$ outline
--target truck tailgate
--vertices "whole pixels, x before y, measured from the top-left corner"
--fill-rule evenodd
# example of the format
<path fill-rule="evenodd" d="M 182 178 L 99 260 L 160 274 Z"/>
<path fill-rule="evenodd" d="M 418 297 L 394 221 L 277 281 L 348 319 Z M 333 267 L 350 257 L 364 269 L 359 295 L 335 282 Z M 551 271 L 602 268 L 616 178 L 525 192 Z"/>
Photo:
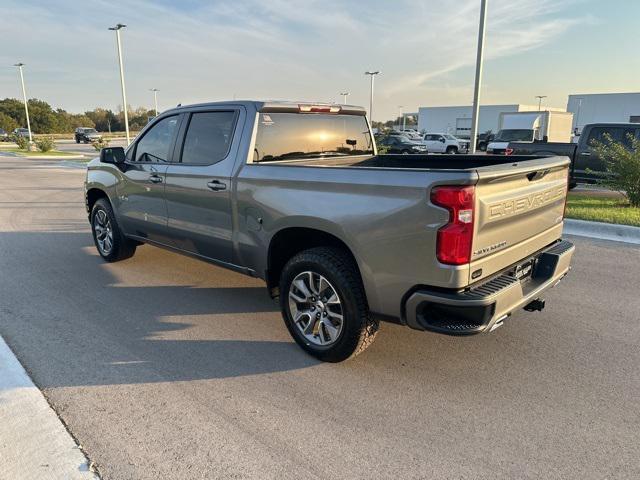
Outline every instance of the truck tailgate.
<path fill-rule="evenodd" d="M 567 186 L 570 161 L 565 157 L 548 157 L 518 163 L 487 167 L 477 169 L 479 179 L 476 188 L 476 213 L 469 283 L 478 281 L 522 260 L 560 238 L 562 231 L 564 207 L 567 191 Z"/>

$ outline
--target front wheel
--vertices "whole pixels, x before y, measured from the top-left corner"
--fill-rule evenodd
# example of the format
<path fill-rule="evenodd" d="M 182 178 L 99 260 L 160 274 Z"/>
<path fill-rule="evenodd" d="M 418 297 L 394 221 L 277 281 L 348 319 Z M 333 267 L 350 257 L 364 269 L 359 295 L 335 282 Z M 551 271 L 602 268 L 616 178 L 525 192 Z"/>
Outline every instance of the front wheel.
<path fill-rule="evenodd" d="M 369 312 L 363 285 L 353 259 L 342 250 L 328 247 L 320 247 L 304 251 L 294 256 L 284 267 L 280 281 L 280 305 L 285 323 L 294 340 L 308 353 L 323 361 L 330 362 L 339 362 L 355 356 L 363 351 L 374 341 L 379 325 Z"/>
<path fill-rule="evenodd" d="M 104 198 L 100 198 L 96 202 L 92 209 L 90 218 L 92 231 L 95 245 L 101 257 L 108 262 L 115 262 L 129 258 L 134 255 L 137 243 L 125 237 L 116 220 L 112 207 L 108 200 Z"/>

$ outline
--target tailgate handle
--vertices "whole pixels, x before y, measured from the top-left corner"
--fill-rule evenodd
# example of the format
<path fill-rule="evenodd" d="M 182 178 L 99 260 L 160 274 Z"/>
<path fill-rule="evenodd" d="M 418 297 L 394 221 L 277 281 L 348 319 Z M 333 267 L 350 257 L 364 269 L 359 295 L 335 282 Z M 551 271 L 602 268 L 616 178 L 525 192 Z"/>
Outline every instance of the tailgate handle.
<path fill-rule="evenodd" d="M 529 181 L 533 181 L 538 180 L 546 176 L 550 171 L 548 168 L 547 170 L 532 172 L 526 175 Z"/>

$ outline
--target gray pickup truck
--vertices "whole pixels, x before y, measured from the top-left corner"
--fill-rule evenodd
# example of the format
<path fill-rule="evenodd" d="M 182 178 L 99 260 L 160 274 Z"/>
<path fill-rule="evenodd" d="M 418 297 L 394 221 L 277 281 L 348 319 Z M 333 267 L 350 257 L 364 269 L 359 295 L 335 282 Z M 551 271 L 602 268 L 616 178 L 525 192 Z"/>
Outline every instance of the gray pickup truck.
<path fill-rule="evenodd" d="M 574 245 L 561 239 L 570 160 L 565 157 L 438 155 L 378 155 L 364 110 L 355 106 L 274 102 L 235 101 L 184 106 L 165 112 L 148 124 L 128 148 L 106 148 L 87 166 L 86 205 L 98 253 L 109 262 L 130 258 L 142 242 L 166 248 L 265 280 L 269 294 L 279 299 L 284 321 L 293 338 L 304 350 L 322 360 L 338 362 L 360 353 L 375 339 L 380 320 L 396 322 L 417 329 L 453 335 L 466 335 L 492 331 L 517 310 L 541 310 L 544 306 L 543 293 L 568 273 Z"/>

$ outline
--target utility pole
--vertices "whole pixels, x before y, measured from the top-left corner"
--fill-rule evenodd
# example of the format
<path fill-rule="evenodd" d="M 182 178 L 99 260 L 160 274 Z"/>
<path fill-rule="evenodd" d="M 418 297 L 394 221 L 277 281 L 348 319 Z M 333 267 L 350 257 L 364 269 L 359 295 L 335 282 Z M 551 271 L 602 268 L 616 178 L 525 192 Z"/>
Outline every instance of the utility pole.
<path fill-rule="evenodd" d="M 121 44 L 120 31 L 123 28 L 127 26 L 119 23 L 114 27 L 110 27 L 109 30 L 115 31 L 116 35 L 118 54 L 120 74 L 122 95 L 125 126 L 126 133 L 127 145 L 131 144 L 130 143 L 130 138 L 128 116 L 127 107 L 126 92 L 123 65 Z"/>
<path fill-rule="evenodd" d="M 402 127 L 404 131 L 406 125 L 405 123 L 405 119 L 403 113 L 403 108 L 404 108 L 401 104 L 399 107 L 398 105 L 399 111 L 399 119 L 401 119 L 402 123 L 403 126 Z"/>
<path fill-rule="evenodd" d="M 153 89 L 148 89 L 153 92 L 154 96 L 154 100 L 155 116 L 158 116 L 158 111 L 157 92 L 160 90 L 156 88 L 151 88 Z"/>
<path fill-rule="evenodd" d="M 341 92 L 340 95 L 343 96 L 343 104 L 347 105 L 346 104 L 347 102 L 347 98 L 350 94 L 350 92 Z"/>
<path fill-rule="evenodd" d="M 480 98 L 483 67 L 483 62 L 487 8 L 488 0 L 481 0 L 481 5 L 478 40 L 477 50 L 476 73 L 475 77 L 474 96 L 470 144 L 470 153 L 475 155 L 477 142 L 478 127 L 480 104 Z"/>
<path fill-rule="evenodd" d="M 18 67 L 22 90 L 23 96 L 27 126 L 29 138 L 29 148 L 31 148 L 32 141 L 32 133 L 31 129 L 28 108 L 28 103 L 25 86 L 23 71 L 23 66 L 26 64 L 19 62 L 21 63 L 14 64 L 14 66 Z"/>
<path fill-rule="evenodd" d="M 543 99 L 547 98 L 547 96 L 539 95 L 538 96 L 534 97 L 538 99 L 538 111 L 541 111 L 541 107 L 542 101 Z"/>
<path fill-rule="evenodd" d="M 370 99 L 369 118 L 372 128 L 373 126 L 373 105 L 374 83 L 374 77 L 382 72 L 378 71 L 368 71 L 364 74 L 370 76 Z"/>

